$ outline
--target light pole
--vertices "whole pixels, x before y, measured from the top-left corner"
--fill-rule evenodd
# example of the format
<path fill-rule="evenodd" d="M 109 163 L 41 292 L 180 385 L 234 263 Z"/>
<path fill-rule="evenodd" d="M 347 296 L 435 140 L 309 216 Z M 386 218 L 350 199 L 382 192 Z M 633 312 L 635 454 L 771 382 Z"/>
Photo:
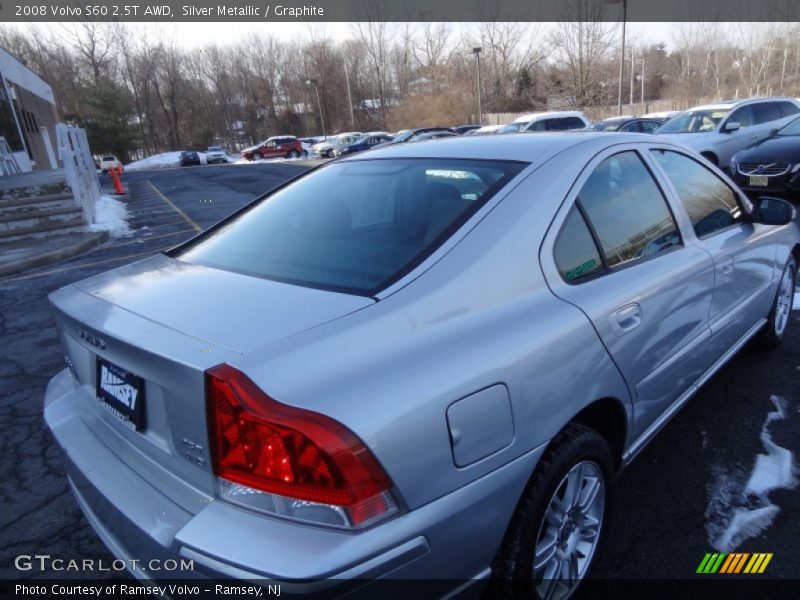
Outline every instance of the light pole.
<path fill-rule="evenodd" d="M 355 130 L 354 112 L 353 108 L 351 92 L 347 64 L 347 59 L 346 55 L 343 55 L 343 59 L 344 71 L 346 82 L 348 98 L 351 120 L 351 126 L 352 130 Z"/>
<path fill-rule="evenodd" d="M 323 139 L 327 137 L 326 135 L 324 122 L 319 92 L 318 83 L 317 79 L 307 79 L 306 82 L 307 85 L 313 85 L 315 88 L 318 105 L 323 136 Z"/>
<path fill-rule="evenodd" d="M 645 62 L 644 58 L 637 59 L 632 56 L 626 60 L 630 60 L 631 64 L 630 91 L 630 99 L 629 103 L 632 107 L 634 100 L 634 96 L 635 66 L 636 63 L 641 63 L 642 68 L 641 75 L 641 103 L 644 104 L 644 91 L 645 85 L 644 81 L 645 71 Z"/>
<path fill-rule="evenodd" d="M 619 66 L 618 97 L 618 116 L 622 116 L 622 84 L 624 73 L 625 47 L 626 22 L 627 14 L 627 0 L 605 0 L 606 4 L 617 4 L 622 3 L 622 28 L 621 51 Z"/>
<path fill-rule="evenodd" d="M 477 68 L 477 89 L 478 111 L 478 124 L 482 124 L 482 116 L 481 93 L 481 79 L 480 58 L 480 54 L 482 51 L 482 47 L 476 47 L 473 47 L 471 52 L 476 56 Z"/>

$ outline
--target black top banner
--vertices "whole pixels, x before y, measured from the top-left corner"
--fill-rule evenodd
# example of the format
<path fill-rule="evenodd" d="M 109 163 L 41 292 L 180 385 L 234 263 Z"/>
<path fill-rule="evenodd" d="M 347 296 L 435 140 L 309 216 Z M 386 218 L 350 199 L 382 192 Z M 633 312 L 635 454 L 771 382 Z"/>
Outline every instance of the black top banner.
<path fill-rule="evenodd" d="M 55 22 L 74 21 L 167 22 L 452 22 L 505 21 L 513 22 L 586 21 L 671 22 L 795 22 L 800 20 L 800 1 L 796 0 L 468 0 L 243 0 L 214 1 L 210 0 L 118 0 L 0 0 L 0 22 Z"/>

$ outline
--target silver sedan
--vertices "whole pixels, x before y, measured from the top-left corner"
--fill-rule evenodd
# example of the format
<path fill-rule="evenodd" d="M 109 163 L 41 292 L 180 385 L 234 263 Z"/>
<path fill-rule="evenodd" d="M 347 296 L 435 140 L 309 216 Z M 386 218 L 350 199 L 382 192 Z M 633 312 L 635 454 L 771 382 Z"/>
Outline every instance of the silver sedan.
<path fill-rule="evenodd" d="M 300 590 L 334 592 L 349 579 L 368 596 L 376 578 L 443 579 L 455 585 L 479 585 L 492 576 L 505 596 L 566 598 L 587 575 L 605 526 L 610 482 L 694 393 L 751 338 L 775 348 L 785 336 L 791 310 L 800 237 L 791 205 L 769 197 L 752 204 L 719 170 L 688 149 L 653 136 L 587 133 L 458 138 L 392 146 L 327 164 L 274 191 L 176 249 L 60 289 L 50 296 L 68 366 L 48 384 L 44 417 L 67 458 L 71 489 L 92 526 L 114 554 L 121 558 L 191 559 L 195 576 L 301 581 Z"/>

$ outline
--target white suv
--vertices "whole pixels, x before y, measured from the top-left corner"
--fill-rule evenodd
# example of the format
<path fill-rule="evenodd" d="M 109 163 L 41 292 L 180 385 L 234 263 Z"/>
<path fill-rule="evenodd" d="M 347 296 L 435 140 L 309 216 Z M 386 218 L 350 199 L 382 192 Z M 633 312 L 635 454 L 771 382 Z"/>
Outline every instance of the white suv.
<path fill-rule="evenodd" d="M 522 116 L 505 126 L 497 132 L 503 134 L 507 133 L 528 132 L 563 131 L 581 129 L 591 124 L 582 112 L 576 111 L 561 111 L 557 112 L 548 112 L 532 113 Z"/>
<path fill-rule="evenodd" d="M 719 103 L 695 107 L 677 115 L 660 127 L 655 133 L 684 144 L 702 155 L 717 166 L 725 167 L 736 152 L 768 137 L 771 131 L 785 125 L 800 113 L 800 104 L 795 99 L 786 97 L 773 97 L 771 98 L 758 98 L 736 101 L 724 101 Z"/>

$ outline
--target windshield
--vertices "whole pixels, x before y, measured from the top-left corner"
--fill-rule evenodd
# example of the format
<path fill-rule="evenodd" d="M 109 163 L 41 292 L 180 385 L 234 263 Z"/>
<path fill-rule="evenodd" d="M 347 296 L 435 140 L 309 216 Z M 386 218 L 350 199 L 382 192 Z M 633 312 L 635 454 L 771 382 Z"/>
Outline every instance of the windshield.
<path fill-rule="evenodd" d="M 220 152 L 224 150 L 221 147 L 217 146 L 211 146 L 213 147 L 209 147 L 207 151 L 210 152 Z"/>
<path fill-rule="evenodd" d="M 692 133 L 713 131 L 728 112 L 729 108 L 721 108 L 717 109 L 701 110 L 688 111 L 678 114 L 655 131 L 655 133 L 663 134 L 668 133 Z"/>
<path fill-rule="evenodd" d="M 399 279 L 433 252 L 498 190 L 526 166 L 522 162 L 449 159 L 374 159 L 330 164 L 310 173 L 254 204 L 242 213 L 175 251 L 173 255 L 183 261 L 309 287 L 365 295 L 372 295 Z"/>
<path fill-rule="evenodd" d="M 800 135 L 800 117 L 791 122 L 787 125 L 778 131 L 777 135 L 784 136 L 793 136 Z"/>
<path fill-rule="evenodd" d="M 521 131 L 523 128 L 529 124 L 529 122 L 516 122 L 505 125 L 497 132 L 502 134 L 506 133 L 513 133 Z"/>
<path fill-rule="evenodd" d="M 395 136 L 393 141 L 396 142 L 394 143 L 404 142 L 414 135 L 414 131 L 413 130 L 409 130 L 409 131 L 402 132 Z"/>

